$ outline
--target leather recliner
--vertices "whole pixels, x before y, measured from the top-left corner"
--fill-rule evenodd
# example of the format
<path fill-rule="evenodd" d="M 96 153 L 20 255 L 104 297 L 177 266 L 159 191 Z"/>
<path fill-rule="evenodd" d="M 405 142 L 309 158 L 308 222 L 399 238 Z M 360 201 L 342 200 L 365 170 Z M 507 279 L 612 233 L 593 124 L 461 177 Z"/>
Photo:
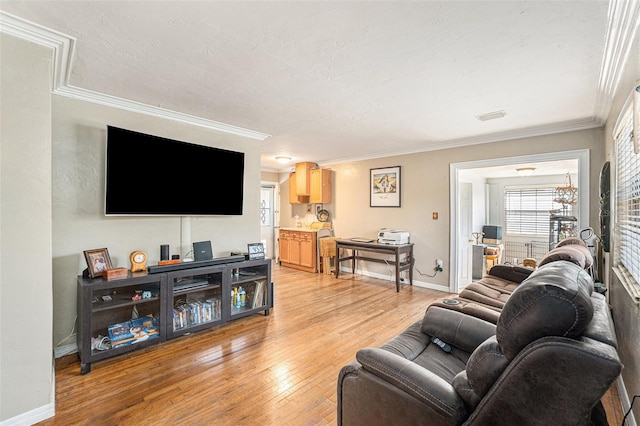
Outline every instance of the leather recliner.
<path fill-rule="evenodd" d="M 516 288 L 506 302 L 496 325 L 458 311 L 432 306 L 428 308 L 423 319 L 415 323 L 380 348 L 365 348 L 357 352 L 355 360 L 341 369 L 338 380 L 338 425 L 551 425 L 593 424 L 592 411 L 620 373 L 622 369 L 610 313 L 605 298 L 593 290 L 593 280 L 583 268 L 573 263 L 561 260 L 540 267 Z M 445 343 L 445 350 L 432 341 L 436 338 Z"/>

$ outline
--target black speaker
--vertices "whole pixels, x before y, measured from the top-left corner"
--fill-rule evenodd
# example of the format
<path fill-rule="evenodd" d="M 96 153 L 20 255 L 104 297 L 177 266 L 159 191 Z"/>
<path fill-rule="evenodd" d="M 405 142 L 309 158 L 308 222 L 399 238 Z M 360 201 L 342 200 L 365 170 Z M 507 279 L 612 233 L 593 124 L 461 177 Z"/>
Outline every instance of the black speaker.
<path fill-rule="evenodd" d="M 601 170 L 599 179 L 600 189 L 600 209 L 599 213 L 601 233 L 601 238 L 602 248 L 604 252 L 609 252 L 610 248 L 610 190 L 610 162 L 606 161 Z"/>
<path fill-rule="evenodd" d="M 160 246 L 160 260 L 169 260 L 169 246 L 168 244 L 164 244 Z"/>

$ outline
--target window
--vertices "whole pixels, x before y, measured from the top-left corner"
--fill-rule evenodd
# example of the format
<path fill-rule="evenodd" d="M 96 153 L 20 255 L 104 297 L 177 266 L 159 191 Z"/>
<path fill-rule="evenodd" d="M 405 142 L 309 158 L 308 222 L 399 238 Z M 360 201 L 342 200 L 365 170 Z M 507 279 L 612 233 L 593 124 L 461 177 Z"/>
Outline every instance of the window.
<path fill-rule="evenodd" d="M 548 237 L 550 224 L 549 219 L 551 210 L 562 210 L 563 205 L 553 201 L 556 186 L 548 187 L 506 187 L 504 200 L 505 220 L 505 232 L 509 235 L 532 235 L 539 236 L 544 238 Z M 571 206 L 567 206 L 566 214 L 571 215 Z"/>
<path fill-rule="evenodd" d="M 614 259 L 626 278 L 637 286 L 640 281 L 640 155 L 634 152 L 633 129 L 633 118 L 628 114 L 626 122 L 622 121 L 622 129 L 615 138 L 616 158 L 616 190 L 615 213 L 615 232 Z"/>
<path fill-rule="evenodd" d="M 262 187 L 260 194 L 261 198 L 260 205 L 260 218 L 261 226 L 265 227 L 269 227 L 273 226 L 273 203 L 274 205 L 273 187 L 267 187 L 269 188 Z"/>

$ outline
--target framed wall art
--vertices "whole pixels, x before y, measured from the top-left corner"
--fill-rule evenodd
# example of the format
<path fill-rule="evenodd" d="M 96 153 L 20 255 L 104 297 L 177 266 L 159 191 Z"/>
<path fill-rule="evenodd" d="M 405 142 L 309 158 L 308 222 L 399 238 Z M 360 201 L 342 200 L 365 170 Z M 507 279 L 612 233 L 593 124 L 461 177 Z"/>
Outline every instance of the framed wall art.
<path fill-rule="evenodd" d="M 392 167 L 370 169 L 370 207 L 401 207 L 401 198 L 400 194 L 401 186 L 401 166 L 394 166 Z"/>
<path fill-rule="evenodd" d="M 103 276 L 104 272 L 108 269 L 112 269 L 111 260 L 107 248 L 99 248 L 101 249 L 85 250 L 84 254 L 88 269 L 89 275 L 92 279 L 98 276 Z"/>

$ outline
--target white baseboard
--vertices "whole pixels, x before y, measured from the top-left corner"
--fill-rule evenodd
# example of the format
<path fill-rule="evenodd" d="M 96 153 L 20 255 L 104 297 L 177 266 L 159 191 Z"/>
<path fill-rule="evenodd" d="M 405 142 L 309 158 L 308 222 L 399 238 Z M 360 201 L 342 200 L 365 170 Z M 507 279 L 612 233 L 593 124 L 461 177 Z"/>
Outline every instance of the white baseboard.
<path fill-rule="evenodd" d="M 51 392 L 50 396 L 52 400 L 51 402 L 45 405 L 5 420 L 0 422 L 0 426 L 29 426 L 50 418 L 55 416 L 55 380 L 52 380 L 51 387 Z M 55 363 L 52 359 L 52 372 L 51 372 L 53 379 L 55 376 Z"/>
<path fill-rule="evenodd" d="M 74 344 L 69 344 L 61 346 L 55 347 L 54 350 L 54 356 L 56 359 L 69 354 L 73 353 L 78 352 L 78 348 L 76 343 L 72 343 Z"/>
<path fill-rule="evenodd" d="M 631 401 L 629 400 L 628 393 L 624 384 L 624 380 L 623 380 L 622 376 L 619 376 L 617 381 L 618 391 L 623 412 L 623 416 L 630 409 Z M 637 426 L 637 424 L 633 412 L 629 412 L 628 416 L 625 421 L 624 426 Z"/>
<path fill-rule="evenodd" d="M 395 273 L 391 276 L 362 269 L 356 269 L 355 274 L 390 281 L 395 287 Z M 413 283 L 414 286 L 424 288 L 450 293 L 448 285 L 446 286 L 431 283 L 419 281 L 414 278 Z M 347 266 L 343 266 L 340 270 L 342 275 L 342 273 L 349 274 L 351 273 L 351 268 Z M 409 285 L 408 278 L 405 283 L 401 283 L 401 287 L 405 285 Z"/>
<path fill-rule="evenodd" d="M 37 423 L 52 417 L 55 415 L 55 403 L 51 403 L 44 406 L 35 409 L 30 411 L 0 422 L 0 426 L 29 426 Z"/>

